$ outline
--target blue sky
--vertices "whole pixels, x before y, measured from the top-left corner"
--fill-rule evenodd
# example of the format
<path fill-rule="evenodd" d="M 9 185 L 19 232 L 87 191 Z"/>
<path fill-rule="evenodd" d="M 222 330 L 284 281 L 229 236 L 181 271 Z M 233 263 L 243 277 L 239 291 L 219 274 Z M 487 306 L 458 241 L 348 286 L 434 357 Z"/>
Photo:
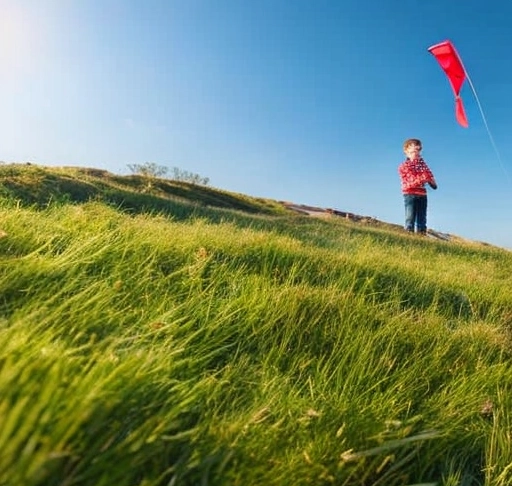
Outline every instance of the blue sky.
<path fill-rule="evenodd" d="M 98 167 L 120 174 L 129 174 L 128 164 L 152 162 L 209 177 L 211 186 L 245 194 L 354 212 L 403 225 L 403 203 L 396 166 L 403 160 L 402 141 L 412 136 L 423 140 L 423 155 L 436 177 L 440 189 L 429 192 L 428 227 L 512 249 L 512 121 L 509 111 L 512 83 L 512 65 L 510 61 L 512 3 L 508 0 L 417 0 L 0 0 L 0 160 L 11 162 L 31 161 L 38 164 Z M 454 43 L 474 84 L 499 154 L 494 149 L 469 85 L 463 85 L 462 94 L 470 125 L 466 130 L 455 122 L 453 96 L 446 77 L 426 48 L 447 38 Z"/>

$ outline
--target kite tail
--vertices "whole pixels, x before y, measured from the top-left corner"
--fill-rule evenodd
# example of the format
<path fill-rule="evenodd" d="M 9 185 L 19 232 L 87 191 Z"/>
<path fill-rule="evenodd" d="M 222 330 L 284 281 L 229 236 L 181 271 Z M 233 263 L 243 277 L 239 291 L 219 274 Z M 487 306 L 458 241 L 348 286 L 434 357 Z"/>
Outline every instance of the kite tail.
<path fill-rule="evenodd" d="M 503 171 L 508 179 L 509 183 L 512 183 L 512 181 L 504 165 L 490 129 L 480 101 L 474 86 L 469 75 L 464 66 L 465 75 L 466 73 L 466 78 L 475 98 L 478 107 L 487 132 L 492 146 L 496 154 L 498 160 Z"/>

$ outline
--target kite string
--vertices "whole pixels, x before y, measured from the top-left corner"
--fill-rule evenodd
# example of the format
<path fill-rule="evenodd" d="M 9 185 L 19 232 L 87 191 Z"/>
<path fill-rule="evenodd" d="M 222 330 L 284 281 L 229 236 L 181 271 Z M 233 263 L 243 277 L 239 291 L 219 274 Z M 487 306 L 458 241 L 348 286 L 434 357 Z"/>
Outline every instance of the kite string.
<path fill-rule="evenodd" d="M 507 178 L 510 184 L 512 181 L 504 165 L 497 147 L 488 125 L 483 109 L 476 91 L 470 77 L 465 69 L 464 69 L 468 83 L 474 95 L 478 107 L 492 146 L 495 152 L 501 167 Z"/>

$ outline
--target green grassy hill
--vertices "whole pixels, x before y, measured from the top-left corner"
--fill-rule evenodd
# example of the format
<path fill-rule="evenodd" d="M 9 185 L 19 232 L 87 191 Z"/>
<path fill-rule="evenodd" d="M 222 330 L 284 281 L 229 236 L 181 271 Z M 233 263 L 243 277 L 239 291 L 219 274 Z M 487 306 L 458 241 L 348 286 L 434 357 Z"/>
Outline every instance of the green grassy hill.
<path fill-rule="evenodd" d="M 190 183 L 134 175 L 128 176 L 118 176 L 101 169 L 72 167 L 45 167 L 28 164 L 8 164 L 0 165 L 1 196 L 7 199 L 19 201 L 21 204 L 44 208 L 53 203 L 81 203 L 93 200 L 100 201 L 130 213 L 154 212 L 165 213 L 176 218 L 184 218 L 203 214 L 202 209 L 212 207 L 220 209 L 237 210 L 249 213 L 274 215 L 283 213 L 282 205 L 274 201 L 255 198 Z"/>
<path fill-rule="evenodd" d="M 512 254 L 505 250 L 455 239 L 449 241 L 408 236 L 394 226 L 373 220 L 344 218 L 331 214 L 319 219 L 290 210 L 286 204 L 174 181 L 115 175 L 95 169 L 45 168 L 32 165 L 2 165 L 0 175 L 0 485 L 162 486 L 167 485 L 508 485 L 512 482 L 511 403 Z"/>

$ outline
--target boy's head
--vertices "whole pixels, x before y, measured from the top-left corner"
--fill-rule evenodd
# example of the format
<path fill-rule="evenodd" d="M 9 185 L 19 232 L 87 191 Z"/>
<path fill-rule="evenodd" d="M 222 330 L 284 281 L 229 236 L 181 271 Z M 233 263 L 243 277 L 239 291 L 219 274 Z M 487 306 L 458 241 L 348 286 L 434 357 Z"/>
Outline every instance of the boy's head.
<path fill-rule="evenodd" d="M 409 159 L 413 159 L 418 158 L 422 149 L 422 144 L 420 140 L 418 139 L 408 139 L 403 143 L 403 148 L 404 152 Z"/>

